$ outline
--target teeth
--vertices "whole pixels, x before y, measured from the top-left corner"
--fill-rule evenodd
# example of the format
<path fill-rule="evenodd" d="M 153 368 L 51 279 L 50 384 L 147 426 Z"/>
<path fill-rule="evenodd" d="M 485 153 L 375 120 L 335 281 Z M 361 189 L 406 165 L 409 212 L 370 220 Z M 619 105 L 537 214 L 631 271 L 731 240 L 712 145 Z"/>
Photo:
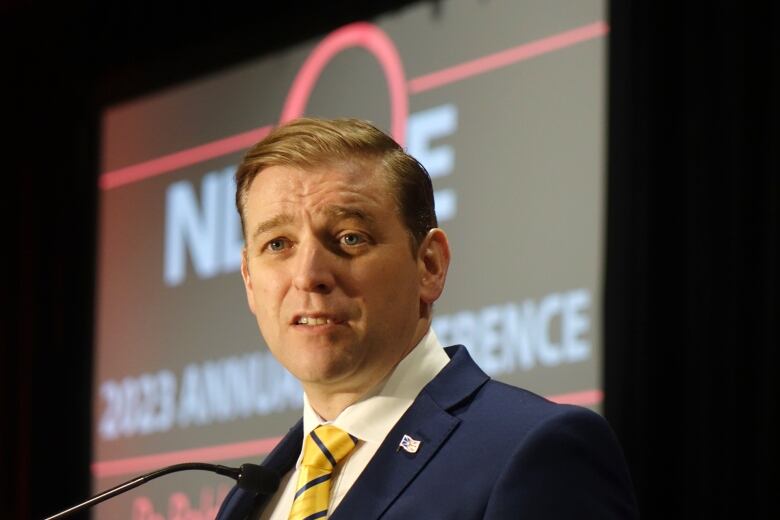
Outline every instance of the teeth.
<path fill-rule="evenodd" d="M 307 325 L 311 326 L 318 325 L 330 324 L 332 320 L 324 318 L 304 317 L 298 318 L 297 324 Z"/>

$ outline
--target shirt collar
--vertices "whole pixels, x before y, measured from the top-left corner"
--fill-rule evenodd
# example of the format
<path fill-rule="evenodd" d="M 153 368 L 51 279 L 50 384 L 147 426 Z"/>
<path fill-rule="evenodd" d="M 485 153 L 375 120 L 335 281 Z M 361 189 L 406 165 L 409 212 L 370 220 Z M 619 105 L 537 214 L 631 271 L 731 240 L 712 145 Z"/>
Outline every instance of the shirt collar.
<path fill-rule="evenodd" d="M 409 354 L 399 362 L 390 375 L 365 396 L 342 411 L 332 424 L 363 441 L 377 443 L 381 443 L 394 425 L 411 405 L 420 392 L 438 373 L 450 361 L 433 329 L 429 328 L 427 333 Z M 304 405 L 303 416 L 304 438 L 316 427 L 327 422 L 314 411 L 304 392 Z"/>

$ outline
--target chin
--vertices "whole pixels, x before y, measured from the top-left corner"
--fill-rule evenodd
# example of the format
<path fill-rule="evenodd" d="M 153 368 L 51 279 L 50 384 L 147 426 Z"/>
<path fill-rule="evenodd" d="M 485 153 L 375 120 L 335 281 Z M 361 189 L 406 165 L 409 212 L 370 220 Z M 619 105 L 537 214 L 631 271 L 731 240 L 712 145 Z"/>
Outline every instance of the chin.
<path fill-rule="evenodd" d="M 313 353 L 309 352 L 300 354 L 286 366 L 291 373 L 302 382 L 323 383 L 339 380 L 349 373 L 351 364 L 349 360 L 342 357 L 333 357 L 331 352 L 321 352 Z"/>

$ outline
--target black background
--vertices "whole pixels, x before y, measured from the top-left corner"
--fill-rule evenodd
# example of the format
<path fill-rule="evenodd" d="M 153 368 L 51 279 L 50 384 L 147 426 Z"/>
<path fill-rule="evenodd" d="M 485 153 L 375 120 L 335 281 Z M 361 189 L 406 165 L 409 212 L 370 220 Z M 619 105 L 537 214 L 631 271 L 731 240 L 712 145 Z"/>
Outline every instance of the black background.
<path fill-rule="evenodd" d="M 613 2 L 610 7 L 609 150 L 606 283 L 605 292 L 605 412 L 625 450 L 644 517 L 769 517 L 779 512 L 773 483 L 778 479 L 778 392 L 777 373 L 780 218 L 780 12 L 768 3 L 711 2 L 670 7 L 654 2 Z M 90 406 L 99 109 L 105 104 L 150 91 L 324 33 L 343 24 L 393 10 L 412 2 L 347 0 L 328 2 L 175 4 L 134 2 L 43 2 L 15 0 L 1 4 L 3 161 L 2 222 L 7 223 L 2 294 L 7 304 L 0 323 L 0 499 L 5 518 L 39 518 L 78 502 L 89 494 Z"/>

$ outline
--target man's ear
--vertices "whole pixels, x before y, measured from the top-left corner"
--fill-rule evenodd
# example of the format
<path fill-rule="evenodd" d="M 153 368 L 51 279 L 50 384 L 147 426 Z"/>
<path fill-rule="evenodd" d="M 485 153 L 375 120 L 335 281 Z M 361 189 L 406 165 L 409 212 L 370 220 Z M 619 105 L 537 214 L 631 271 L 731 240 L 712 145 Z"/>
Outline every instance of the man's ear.
<path fill-rule="evenodd" d="M 421 303 L 429 306 L 439 298 L 443 291 L 451 255 L 447 234 L 441 228 L 433 228 L 427 234 L 418 251 L 418 264 L 420 276 L 420 295 Z"/>
<path fill-rule="evenodd" d="M 241 274 L 244 284 L 248 305 L 251 312 L 255 315 L 255 302 L 253 288 L 248 266 L 246 246 L 242 251 L 241 270 Z"/>

